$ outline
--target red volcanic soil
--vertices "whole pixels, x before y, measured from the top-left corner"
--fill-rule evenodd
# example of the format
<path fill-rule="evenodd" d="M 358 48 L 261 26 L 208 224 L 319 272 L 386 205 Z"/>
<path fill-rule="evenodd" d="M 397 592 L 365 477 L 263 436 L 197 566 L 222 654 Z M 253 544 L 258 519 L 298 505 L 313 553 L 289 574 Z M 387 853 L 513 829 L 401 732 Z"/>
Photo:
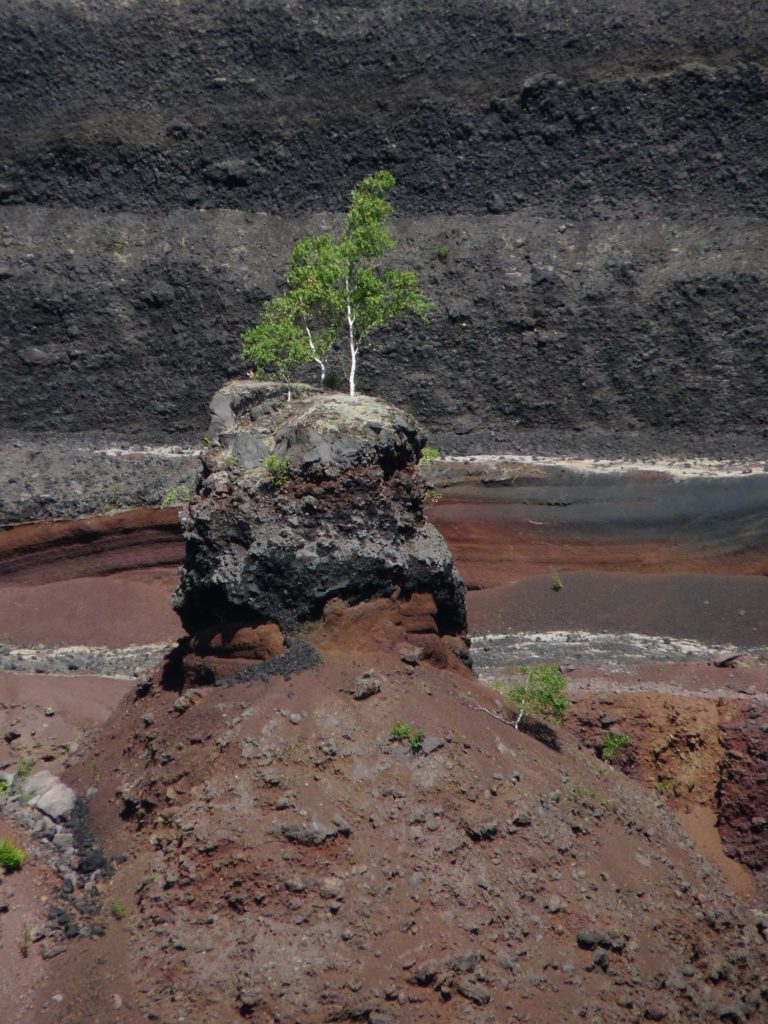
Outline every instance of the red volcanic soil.
<path fill-rule="evenodd" d="M 106 720 L 120 700 L 134 685 L 132 681 L 78 674 L 60 675 L 0 671 L 0 764 L 14 764 L 21 760 L 53 761 L 76 749 L 85 730 Z"/>
<path fill-rule="evenodd" d="M 747 999 L 749 1013 L 762 1013 L 758 991 L 766 950 L 752 917 L 729 894 L 718 875 L 697 858 L 679 824 L 645 789 L 581 751 L 565 734 L 557 750 L 512 727 L 499 696 L 478 683 L 433 636 L 426 645 L 427 659 L 408 664 L 420 642 L 396 603 L 381 600 L 347 611 L 337 601 L 322 624 L 308 634 L 323 662 L 292 677 L 177 692 L 156 681 L 142 697 L 128 697 L 73 763 L 67 777 L 81 792 L 94 784 L 91 763 L 107 765 L 90 804 L 91 823 L 107 854 L 126 856 L 111 880 L 99 884 L 106 907 L 115 898 L 126 905 L 125 920 L 110 923 L 106 938 L 72 942 L 51 964 L 51 977 L 61 995 L 58 1024 L 181 1019 L 229 1024 L 240 1016 L 257 1021 L 481 1022 L 532 1021 L 554 1024 L 576 1017 L 591 1021 L 716 1021 L 739 998 Z M 428 756 L 390 738 L 396 720 L 424 729 Z M 352 698 L 357 676 L 374 665 L 382 689 L 365 701 Z M 720 963 L 717 988 L 707 979 Z"/>
<path fill-rule="evenodd" d="M 0 532 L 0 579 L 41 583 L 80 577 L 101 575 L 145 567 L 178 566 L 183 558 L 184 545 L 178 520 L 178 509 L 139 508 L 123 512 L 62 522 L 42 522 L 9 528 Z"/>
<path fill-rule="evenodd" d="M 178 581 L 178 570 L 159 567 L 119 572 L 109 575 L 80 577 L 46 583 L 23 583 L 0 581 L 0 618 L 4 639 L 16 645 L 31 644 L 63 644 L 116 647 L 173 640 L 182 632 L 178 618 L 171 606 L 170 597 Z"/>
<path fill-rule="evenodd" d="M 177 567 L 184 555 L 177 510 L 139 509 L 128 512 L 61 523 L 42 523 L 12 528 L 0 533 L 0 637 L 14 644 L 75 644 L 116 647 L 175 639 L 181 631 L 178 620 L 170 605 L 170 596 L 178 580 Z"/>

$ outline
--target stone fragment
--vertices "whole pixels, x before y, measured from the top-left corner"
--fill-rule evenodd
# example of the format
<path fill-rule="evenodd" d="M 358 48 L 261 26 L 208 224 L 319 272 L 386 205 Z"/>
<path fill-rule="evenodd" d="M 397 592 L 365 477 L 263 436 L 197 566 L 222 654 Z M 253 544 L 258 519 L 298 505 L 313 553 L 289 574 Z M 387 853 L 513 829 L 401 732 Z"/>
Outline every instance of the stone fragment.
<path fill-rule="evenodd" d="M 20 789 L 22 793 L 29 798 L 29 804 L 54 820 L 59 820 L 71 813 L 74 808 L 76 800 L 76 792 L 61 781 L 56 775 L 45 769 L 32 774 L 22 782 Z"/>
<path fill-rule="evenodd" d="M 422 742 L 421 746 L 421 750 L 424 755 L 428 755 L 445 746 L 445 742 L 442 738 L 433 736 L 426 736 Z"/>
<path fill-rule="evenodd" d="M 466 823 L 465 830 L 468 836 L 474 841 L 492 840 L 498 833 L 498 824 L 494 821 L 484 821 L 475 823 Z"/>
<path fill-rule="evenodd" d="M 364 700 L 380 692 L 381 690 L 381 681 L 380 677 L 374 674 L 373 670 L 368 670 L 356 679 L 354 684 L 353 695 L 354 699 L 359 700 Z"/>
<path fill-rule="evenodd" d="M 596 928 L 589 928 L 579 931 L 576 937 L 578 946 L 583 949 L 592 950 L 599 946 L 610 948 L 611 944 L 611 937 L 605 932 Z"/>
<path fill-rule="evenodd" d="M 479 983 L 464 979 L 458 979 L 455 986 L 457 992 L 474 1004 L 480 1006 L 486 1005 L 490 1002 L 491 993 L 489 988 Z"/>
<path fill-rule="evenodd" d="M 289 824 L 281 825 L 279 830 L 282 837 L 289 842 L 306 846 L 319 846 L 338 835 L 338 829 L 313 821 L 308 824 Z"/>

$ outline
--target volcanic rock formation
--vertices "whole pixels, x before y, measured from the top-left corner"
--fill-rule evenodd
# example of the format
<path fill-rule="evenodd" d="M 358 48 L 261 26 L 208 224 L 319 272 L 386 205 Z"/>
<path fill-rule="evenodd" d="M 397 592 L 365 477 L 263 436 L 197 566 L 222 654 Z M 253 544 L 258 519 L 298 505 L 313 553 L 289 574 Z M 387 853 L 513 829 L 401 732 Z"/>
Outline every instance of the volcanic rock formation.
<path fill-rule="evenodd" d="M 416 594 L 433 595 L 437 625 L 442 633 L 459 634 L 466 631 L 464 591 L 444 540 L 422 514 L 425 486 L 416 469 L 425 438 L 415 423 L 390 405 L 370 398 L 354 398 L 304 387 L 294 389 L 292 400 L 285 385 L 236 380 L 213 397 L 211 433 L 217 442 L 203 452 L 203 471 L 184 521 L 187 550 L 175 603 L 185 628 L 192 634 L 204 629 L 277 623 L 283 631 L 318 617 L 329 600 L 336 597 L 352 604 L 398 591 L 404 599 Z"/>
<path fill-rule="evenodd" d="M 423 520 L 417 462 L 424 439 L 412 421 L 384 403 L 298 388 L 289 403 L 284 386 L 235 381 L 214 398 L 213 441 L 185 522 L 188 549 L 176 602 L 191 636 L 86 739 L 63 779 L 77 793 L 81 830 L 95 845 L 77 856 L 82 879 L 58 897 L 43 934 L 46 989 L 25 989 L 14 1024 L 45 1020 L 43 991 L 58 997 L 59 1024 L 165 1021 L 229 1023 L 238 1016 L 258 1023 L 366 1021 L 370 1024 L 471 1024 L 689 1022 L 758 1021 L 765 1016 L 768 919 L 750 912 L 695 853 L 678 823 L 649 792 L 586 753 L 566 734 L 520 732 L 500 694 L 477 681 L 465 661 L 463 589 L 443 541 Z"/>

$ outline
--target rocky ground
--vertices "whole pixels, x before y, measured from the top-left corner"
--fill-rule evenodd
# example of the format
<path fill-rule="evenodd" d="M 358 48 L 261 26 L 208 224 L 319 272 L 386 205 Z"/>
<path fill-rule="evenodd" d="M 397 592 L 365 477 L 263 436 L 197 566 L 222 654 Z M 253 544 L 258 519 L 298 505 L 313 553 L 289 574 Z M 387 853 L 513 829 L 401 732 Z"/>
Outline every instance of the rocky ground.
<path fill-rule="evenodd" d="M 38 819 L 38 841 L 21 832 L 33 858 L 20 877 L 45 872 L 62 850 L 74 889 L 27 905 L 32 931 L 29 958 L 48 957 L 45 984 L 24 991 L 14 1020 L 98 1021 L 159 1019 L 230 1020 L 235 1013 L 259 1021 L 278 1014 L 310 1019 L 546 1021 L 735 1020 L 760 1020 L 764 969 L 763 920 L 729 895 L 716 870 L 694 853 L 690 840 L 658 794 L 632 782 L 561 732 L 556 750 L 514 727 L 499 697 L 461 670 L 422 655 L 399 606 L 384 600 L 350 611 L 338 604 L 307 637 L 322 659 L 318 667 L 292 676 L 212 688 L 166 689 L 159 680 L 126 697 L 107 729 L 91 739 L 64 775 L 76 790 L 89 793 L 89 818 L 108 863 L 94 869 L 89 850 Z M 420 753 L 389 737 L 395 721 L 405 721 L 426 733 Z"/>

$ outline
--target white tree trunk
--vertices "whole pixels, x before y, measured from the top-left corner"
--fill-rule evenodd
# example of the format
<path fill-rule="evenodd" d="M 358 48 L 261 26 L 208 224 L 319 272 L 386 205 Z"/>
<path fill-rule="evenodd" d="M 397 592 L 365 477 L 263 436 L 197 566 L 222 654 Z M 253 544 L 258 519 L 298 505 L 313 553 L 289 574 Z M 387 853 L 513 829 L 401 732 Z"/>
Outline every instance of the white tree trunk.
<path fill-rule="evenodd" d="M 358 348 L 355 343 L 354 318 L 352 311 L 349 283 L 348 277 L 345 282 L 346 292 L 346 315 L 348 330 L 350 357 L 349 394 L 353 399 L 356 395 L 356 381 L 357 359 Z"/>
<path fill-rule="evenodd" d="M 313 359 L 320 368 L 320 384 L 321 388 L 324 387 L 326 375 L 326 366 L 324 361 L 319 356 L 309 327 L 305 323 L 305 329 Z"/>
<path fill-rule="evenodd" d="M 350 350 L 351 360 L 349 382 L 349 395 L 354 398 L 356 395 L 356 380 L 357 358 L 357 350 L 354 345 L 350 342 Z"/>

